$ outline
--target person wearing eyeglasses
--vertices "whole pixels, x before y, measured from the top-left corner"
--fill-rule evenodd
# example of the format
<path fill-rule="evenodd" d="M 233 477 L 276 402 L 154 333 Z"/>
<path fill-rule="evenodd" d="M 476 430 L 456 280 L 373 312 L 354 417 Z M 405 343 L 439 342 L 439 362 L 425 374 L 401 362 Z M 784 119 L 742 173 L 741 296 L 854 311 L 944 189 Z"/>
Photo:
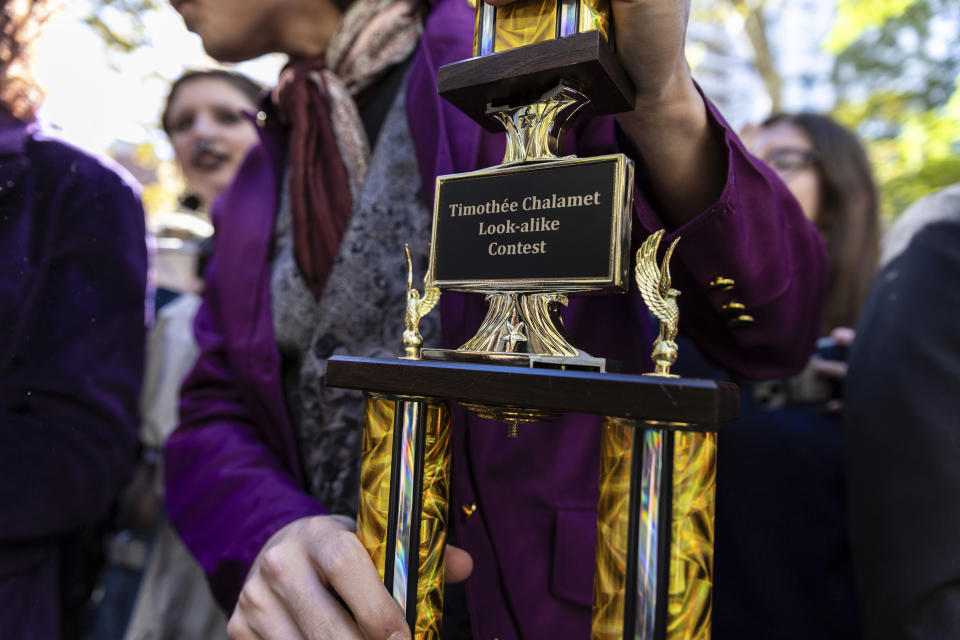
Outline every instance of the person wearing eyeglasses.
<path fill-rule="evenodd" d="M 853 327 L 868 292 L 880 256 L 879 200 L 871 166 L 865 150 L 855 135 L 829 118 L 815 114 L 781 115 L 768 119 L 754 134 L 750 150 L 778 173 L 800 204 L 804 213 L 818 228 L 826 244 L 830 265 L 830 283 L 822 326 L 826 335 L 838 328 Z M 848 332 L 834 338 L 847 343 Z M 835 368 L 821 370 L 827 374 L 836 372 Z"/>
<path fill-rule="evenodd" d="M 847 520 L 841 411 L 847 351 L 879 258 L 878 196 L 867 155 L 855 135 L 824 115 L 776 115 L 743 134 L 749 150 L 777 173 L 822 235 L 830 259 L 829 284 L 817 352 L 801 375 L 755 382 L 740 380 L 742 395 L 741 418 L 719 433 L 713 639 L 756 638 L 837 640 L 862 637 Z M 716 371 L 688 371 L 693 354 L 688 348 L 678 370 L 687 375 L 723 375 Z"/>

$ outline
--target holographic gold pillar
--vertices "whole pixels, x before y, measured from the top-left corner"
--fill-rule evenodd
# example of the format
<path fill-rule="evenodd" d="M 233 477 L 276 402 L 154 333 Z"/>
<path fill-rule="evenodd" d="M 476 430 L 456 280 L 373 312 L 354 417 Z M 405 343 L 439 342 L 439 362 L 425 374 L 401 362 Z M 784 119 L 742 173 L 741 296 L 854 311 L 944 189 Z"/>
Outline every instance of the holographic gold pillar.
<path fill-rule="evenodd" d="M 605 39 L 610 40 L 610 0 L 523 0 L 504 6 L 492 7 L 481 0 L 477 0 L 477 13 L 475 29 L 474 52 L 477 57 L 505 51 L 528 45 L 591 31 L 599 31 Z"/>
<path fill-rule="evenodd" d="M 443 553 L 446 540 L 446 523 L 450 465 L 449 442 L 449 412 L 445 404 L 432 400 L 399 400 L 368 396 L 366 403 L 361 468 L 360 506 L 357 529 L 358 536 L 370 555 L 387 588 L 403 609 L 416 640 L 439 640 L 443 601 Z"/>
<path fill-rule="evenodd" d="M 674 438 L 671 544 L 670 548 L 667 635 L 668 640 L 709 640 L 712 608 L 712 595 L 717 437 L 715 433 L 676 432 Z"/>
<path fill-rule="evenodd" d="M 383 577 L 385 561 L 391 485 L 390 481 L 395 407 L 395 401 L 367 395 L 365 406 L 364 425 L 362 448 L 361 480 L 357 526 L 357 535 L 373 560 L 379 574 Z"/>
<path fill-rule="evenodd" d="M 643 430 L 634 421 L 617 418 L 607 418 L 602 431 L 600 481 L 592 634 L 592 640 L 654 639 L 660 578 L 659 548 L 662 511 L 662 491 L 664 432 L 657 430 Z"/>
<path fill-rule="evenodd" d="M 632 469 L 635 431 L 633 423 L 623 419 L 607 418 L 602 426 L 600 474 L 592 620 L 592 640 L 622 640 L 627 591 L 626 585 Z"/>
<path fill-rule="evenodd" d="M 591 640 L 708 640 L 710 635 L 716 456 L 716 434 L 643 428 L 641 424 L 625 419 L 607 418 L 602 429 L 598 520 L 592 630 Z"/>

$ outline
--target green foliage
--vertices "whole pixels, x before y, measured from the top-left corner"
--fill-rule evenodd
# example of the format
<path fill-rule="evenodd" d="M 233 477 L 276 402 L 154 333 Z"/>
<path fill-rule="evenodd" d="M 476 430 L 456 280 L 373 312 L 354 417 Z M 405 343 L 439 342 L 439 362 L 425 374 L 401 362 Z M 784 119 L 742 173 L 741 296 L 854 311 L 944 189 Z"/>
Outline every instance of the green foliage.
<path fill-rule="evenodd" d="M 960 43 L 949 31 L 960 26 L 960 7 L 954 0 L 841 0 L 839 17 L 830 44 L 848 42 L 847 46 L 838 52 L 833 76 L 838 95 L 838 103 L 834 114 L 841 122 L 859 131 L 866 140 L 882 191 L 883 214 L 889 219 L 899 214 L 917 198 L 960 180 L 960 87 L 957 82 L 960 71 Z M 844 29 L 852 29 L 852 33 L 839 33 Z"/>
<path fill-rule="evenodd" d="M 855 42 L 868 28 L 883 24 L 888 20 L 901 15 L 910 5 L 914 4 L 914 0 L 839 0 L 837 6 L 837 15 L 834 29 L 826 44 L 827 48 L 835 53 L 840 53 Z"/>
<path fill-rule="evenodd" d="M 103 40 L 108 49 L 122 53 L 131 53 L 137 48 L 151 43 L 141 16 L 145 12 L 157 9 L 161 0 L 90 0 L 90 10 L 84 20 Z"/>

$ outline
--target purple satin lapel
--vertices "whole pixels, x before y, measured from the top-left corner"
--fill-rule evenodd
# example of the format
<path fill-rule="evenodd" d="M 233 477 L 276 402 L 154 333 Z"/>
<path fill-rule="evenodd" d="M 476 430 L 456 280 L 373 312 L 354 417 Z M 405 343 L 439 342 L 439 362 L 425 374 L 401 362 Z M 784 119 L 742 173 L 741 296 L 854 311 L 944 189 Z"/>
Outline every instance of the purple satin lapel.
<path fill-rule="evenodd" d="M 231 317 L 224 325 L 228 349 L 242 357 L 242 361 L 233 363 L 239 369 L 238 378 L 248 381 L 257 392 L 251 394 L 248 400 L 273 428 L 261 430 L 263 436 L 302 485 L 303 475 L 284 402 L 279 374 L 280 368 L 271 312 L 269 279 L 270 275 L 269 249 L 275 218 L 279 181 L 284 168 L 282 133 L 260 129 L 261 144 L 254 147 L 246 158 L 232 184 L 216 203 L 214 214 L 217 238 L 215 245 L 221 242 L 232 249 L 218 254 L 220 281 L 220 312 Z"/>

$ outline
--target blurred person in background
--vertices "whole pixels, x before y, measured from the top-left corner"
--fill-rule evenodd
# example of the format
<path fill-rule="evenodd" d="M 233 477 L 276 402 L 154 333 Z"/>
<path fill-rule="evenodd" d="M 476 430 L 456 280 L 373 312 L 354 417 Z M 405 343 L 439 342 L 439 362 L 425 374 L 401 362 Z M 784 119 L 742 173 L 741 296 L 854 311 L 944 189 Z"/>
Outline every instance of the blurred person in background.
<path fill-rule="evenodd" d="M 861 317 L 851 355 L 845 425 L 853 555 L 867 640 L 904 640 L 960 637 L 960 420 L 960 183 L 917 201 L 900 216 L 885 238 L 881 264 Z"/>
<path fill-rule="evenodd" d="M 877 263 L 880 247 L 878 195 L 868 157 L 856 136 L 824 115 L 777 115 L 744 134 L 749 150 L 777 172 L 822 235 L 830 258 L 829 285 L 820 334 L 825 337 L 807 368 L 796 377 L 752 383 L 740 380 L 742 396 L 741 419 L 721 429 L 718 450 L 714 639 L 723 640 L 739 638 L 840 640 L 861 637 L 849 544 L 845 493 L 841 417 L 844 356 Z M 690 371 L 691 363 L 678 362 L 685 374 L 716 377 L 719 372 Z"/>
<path fill-rule="evenodd" d="M 243 74 L 223 69 L 188 70 L 172 83 L 161 114 L 160 123 L 173 148 L 176 162 L 187 188 L 180 200 L 180 211 L 160 213 L 158 225 L 172 232 L 165 236 L 160 233 L 155 266 L 158 309 L 182 293 L 200 293 L 203 284 L 196 276 L 197 249 L 195 240 L 212 235 L 212 227 L 207 220 L 213 200 L 229 184 L 248 151 L 258 138 L 251 120 L 257 108 L 261 86 Z M 170 242 L 162 241 L 169 236 Z"/>
<path fill-rule="evenodd" d="M 186 72 L 172 84 L 161 119 L 162 126 L 172 144 L 177 162 L 188 188 L 188 194 L 184 200 L 187 208 L 209 210 L 214 198 L 229 184 L 250 148 L 258 139 L 250 118 L 257 111 L 261 86 L 244 75 L 227 70 L 211 69 Z"/>
<path fill-rule="evenodd" d="M 261 87 L 245 76 L 225 69 L 190 70 L 173 82 L 161 118 L 186 184 L 188 194 L 181 201 L 185 211 L 155 214 L 157 242 L 156 274 L 157 280 L 156 321 L 148 336 L 147 363 L 141 406 L 143 458 L 134 484 L 126 492 L 128 539 L 149 550 L 128 572 L 141 582 L 139 588 L 115 596 L 127 603 L 114 614 L 119 617 L 112 625 L 98 627 L 97 637 L 109 640 L 122 636 L 130 640 L 213 640 L 226 637 L 226 620 L 212 599 L 203 572 L 167 521 L 163 507 L 162 448 L 177 424 L 180 383 L 196 361 L 197 349 L 192 326 L 203 289 L 203 273 L 214 246 L 211 226 L 199 216 L 228 184 L 257 137 L 252 119 Z"/>
<path fill-rule="evenodd" d="M 34 119 L 40 93 L 30 76 L 26 51 L 46 9 L 44 1 L 0 0 L 0 634 L 6 640 L 41 640 L 79 637 L 99 562 L 99 527 L 134 465 L 146 327 L 147 257 L 144 214 L 135 188 L 113 168 L 86 153 L 43 134 Z"/>
<path fill-rule="evenodd" d="M 776 115 L 763 124 L 749 143 L 753 152 L 776 171 L 799 202 L 805 214 L 819 229 L 826 245 L 830 264 L 829 286 L 821 333 L 826 337 L 838 329 L 848 329 L 854 326 L 871 284 L 880 255 L 879 197 L 868 157 L 862 145 L 855 135 L 828 117 L 814 114 Z M 822 372 L 829 374 L 835 369 L 821 368 Z"/>

